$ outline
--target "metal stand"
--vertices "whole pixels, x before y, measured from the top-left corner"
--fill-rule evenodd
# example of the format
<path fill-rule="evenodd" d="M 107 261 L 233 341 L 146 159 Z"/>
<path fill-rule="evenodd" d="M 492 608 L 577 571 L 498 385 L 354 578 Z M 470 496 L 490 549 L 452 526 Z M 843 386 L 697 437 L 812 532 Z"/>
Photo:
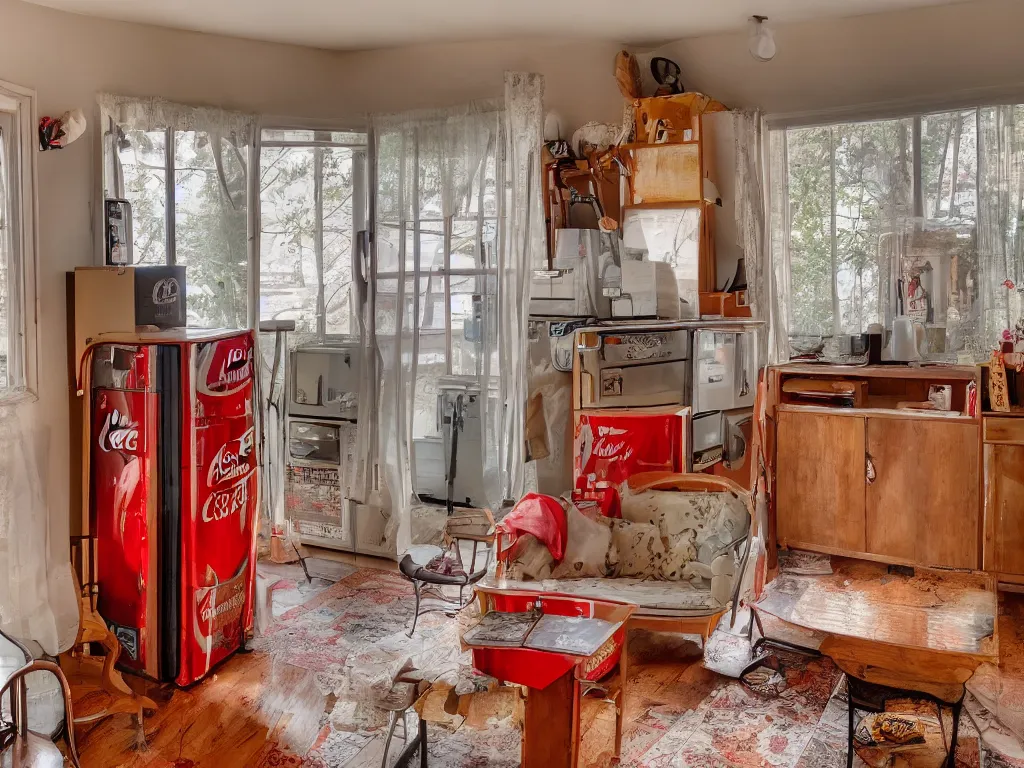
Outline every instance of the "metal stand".
<path fill-rule="evenodd" d="M 412 758 L 418 750 L 420 754 L 420 768 L 427 768 L 428 764 L 427 737 L 426 721 L 419 717 L 417 738 L 408 742 L 398 757 L 393 768 L 405 768 L 412 764 Z M 389 726 L 389 731 L 382 760 L 382 768 L 387 768 L 386 760 L 389 746 L 397 720 L 398 713 L 391 713 L 392 722 Z M 406 712 L 401 713 L 407 739 L 408 731 L 406 727 Z"/>

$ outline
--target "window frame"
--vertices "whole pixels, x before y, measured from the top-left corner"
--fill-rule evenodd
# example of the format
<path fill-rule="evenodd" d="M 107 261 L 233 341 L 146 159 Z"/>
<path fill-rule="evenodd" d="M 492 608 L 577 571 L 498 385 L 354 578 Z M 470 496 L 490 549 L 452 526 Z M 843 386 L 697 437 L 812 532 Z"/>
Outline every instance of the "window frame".
<path fill-rule="evenodd" d="M 10 157 L 16 157 L 15 170 L 19 176 L 9 191 L 17 206 L 17 238 L 12 244 L 19 271 L 13 278 L 17 293 L 7 320 L 17 323 L 14 329 L 8 327 L 7 332 L 12 343 L 20 349 L 20 370 L 12 368 L 8 360 L 8 385 L 0 392 L 25 391 L 32 395 L 38 395 L 38 320 L 39 297 L 37 277 L 39 253 L 38 244 L 37 148 L 37 99 L 35 90 L 0 80 L 0 110 L 13 116 L 12 123 L 16 126 L 8 152 Z M 8 279 L 11 286 L 11 274 Z"/>
<path fill-rule="evenodd" d="M 365 150 L 361 169 L 353 161 L 353 212 L 359 204 L 366 213 L 362 230 L 369 230 L 371 226 L 373 192 L 370 188 L 371 167 L 373 162 L 370 131 L 367 125 L 354 125 L 345 121 L 305 120 L 266 117 L 258 120 L 255 128 L 254 171 L 250 175 L 250 288 L 250 322 L 253 328 L 258 328 L 261 321 L 260 312 L 261 245 L 262 227 L 262 196 L 260 186 L 260 175 L 263 148 L 348 148 Z M 319 343 L 342 339 L 345 335 L 327 333 L 326 326 L 327 318 L 322 265 L 323 231 L 322 199 L 318 197 L 317 233 L 314 239 L 314 247 L 319 249 L 318 300 L 315 336 Z M 362 144 L 316 139 L 310 141 L 288 140 L 263 140 L 264 131 L 291 131 L 361 133 L 367 140 Z M 353 274 L 353 281 L 362 280 L 369 274 L 368 255 L 362 252 L 359 257 L 360 275 Z M 356 237 L 361 230 L 353 229 L 353 248 L 357 248 Z M 358 317 L 353 317 L 353 324 L 361 325 Z M 356 307 L 357 314 L 364 311 L 364 306 Z M 349 337 L 361 335 L 350 330 Z M 363 198 L 361 204 L 357 196 L 361 194 Z"/>

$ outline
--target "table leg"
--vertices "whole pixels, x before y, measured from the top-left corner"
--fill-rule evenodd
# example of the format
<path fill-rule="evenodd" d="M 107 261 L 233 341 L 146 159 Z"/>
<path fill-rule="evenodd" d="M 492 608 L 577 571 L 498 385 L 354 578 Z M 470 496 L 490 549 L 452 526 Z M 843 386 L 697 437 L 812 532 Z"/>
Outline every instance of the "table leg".
<path fill-rule="evenodd" d="M 428 764 L 427 737 L 427 726 L 426 721 L 420 717 L 419 722 L 420 763 L 420 768 L 427 768 Z"/>
<path fill-rule="evenodd" d="M 574 683 L 573 669 L 543 689 L 529 688 L 526 698 L 522 754 L 522 768 L 572 768 L 573 741 Z"/>

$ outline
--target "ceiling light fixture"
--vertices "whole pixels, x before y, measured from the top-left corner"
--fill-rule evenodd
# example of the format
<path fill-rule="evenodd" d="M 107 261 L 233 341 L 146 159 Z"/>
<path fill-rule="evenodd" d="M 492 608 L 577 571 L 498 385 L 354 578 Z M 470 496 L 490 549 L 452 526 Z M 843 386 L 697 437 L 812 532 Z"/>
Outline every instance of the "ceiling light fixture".
<path fill-rule="evenodd" d="M 766 62 L 772 60 L 776 54 L 776 45 L 773 30 L 765 23 L 768 17 L 756 15 L 750 18 L 749 50 L 752 56 L 759 61 Z"/>

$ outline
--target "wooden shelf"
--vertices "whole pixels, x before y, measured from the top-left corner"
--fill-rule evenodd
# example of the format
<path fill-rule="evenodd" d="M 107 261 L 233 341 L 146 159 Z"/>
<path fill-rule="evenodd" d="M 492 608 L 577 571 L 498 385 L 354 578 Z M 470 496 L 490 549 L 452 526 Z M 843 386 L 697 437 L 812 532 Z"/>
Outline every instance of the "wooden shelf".
<path fill-rule="evenodd" d="M 944 364 L 906 365 L 843 365 L 823 363 L 819 364 L 809 363 L 788 363 L 776 367 L 780 375 L 804 375 L 826 377 L 843 377 L 909 379 L 925 379 L 939 381 L 971 381 L 977 379 L 978 371 L 975 366 L 960 366 Z"/>
<path fill-rule="evenodd" d="M 786 404 L 780 404 L 775 408 L 779 412 L 790 412 L 855 417 L 873 417 L 915 419 L 926 419 L 930 421 L 939 421 L 965 423 L 977 423 L 977 418 L 961 414 L 954 414 L 924 410 L 885 408 L 848 408 L 824 406 Z"/>

